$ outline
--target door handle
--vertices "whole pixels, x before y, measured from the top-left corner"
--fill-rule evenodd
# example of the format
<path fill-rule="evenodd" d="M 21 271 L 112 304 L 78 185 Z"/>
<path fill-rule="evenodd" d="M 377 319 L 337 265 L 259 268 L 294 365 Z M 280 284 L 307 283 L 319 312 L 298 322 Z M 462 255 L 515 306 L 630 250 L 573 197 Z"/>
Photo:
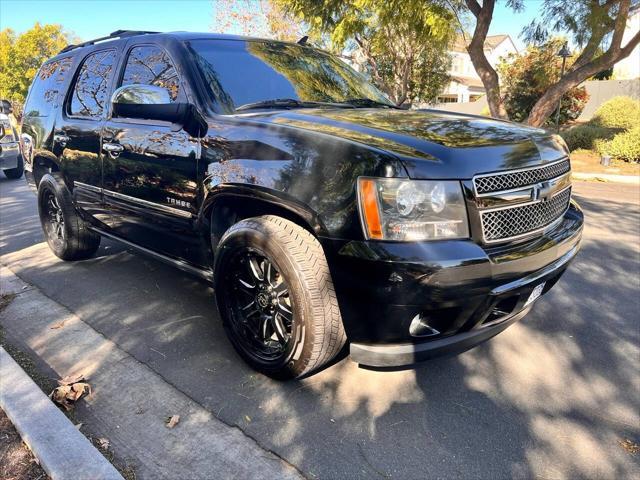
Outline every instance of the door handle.
<path fill-rule="evenodd" d="M 102 147 L 103 151 L 104 151 L 115 157 L 119 155 L 123 150 L 124 152 L 124 148 L 122 145 L 115 143 L 104 143 Z"/>
<path fill-rule="evenodd" d="M 58 144 L 62 147 L 65 147 L 67 143 L 70 139 L 69 137 L 63 134 L 54 134 L 53 141 Z"/>

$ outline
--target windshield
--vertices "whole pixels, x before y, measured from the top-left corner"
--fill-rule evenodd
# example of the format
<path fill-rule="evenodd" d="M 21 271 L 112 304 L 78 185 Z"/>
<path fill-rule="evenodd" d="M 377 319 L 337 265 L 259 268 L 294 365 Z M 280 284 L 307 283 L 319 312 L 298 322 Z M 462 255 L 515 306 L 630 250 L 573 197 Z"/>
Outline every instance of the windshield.
<path fill-rule="evenodd" d="M 223 113 L 233 113 L 238 109 L 243 110 L 273 107 L 296 108 L 312 106 L 312 102 L 339 103 L 351 100 L 365 101 L 364 105 L 373 106 L 377 104 L 392 106 L 391 102 L 363 76 L 338 58 L 312 48 L 274 41 L 200 40 L 187 42 L 211 94 Z"/>

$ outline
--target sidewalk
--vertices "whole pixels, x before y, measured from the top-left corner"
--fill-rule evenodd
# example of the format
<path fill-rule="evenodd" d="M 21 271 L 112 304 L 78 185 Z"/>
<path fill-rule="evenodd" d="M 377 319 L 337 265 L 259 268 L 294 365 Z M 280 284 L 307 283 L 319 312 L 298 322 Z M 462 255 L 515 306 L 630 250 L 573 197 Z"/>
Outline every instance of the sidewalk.
<path fill-rule="evenodd" d="M 2 295 L 14 293 L 16 298 L 0 313 L 0 323 L 5 330 L 8 341 L 18 341 L 32 351 L 60 377 L 82 373 L 93 387 L 93 395 L 82 400 L 85 406 L 78 411 L 78 417 L 85 425 L 82 430 L 93 431 L 109 440 L 117 457 L 126 459 L 134 464 L 138 478 L 204 478 L 298 479 L 302 477 L 296 469 L 271 452 L 265 450 L 239 429 L 225 424 L 208 411 L 168 383 L 150 369 L 129 355 L 66 309 L 47 297 L 36 288 L 25 283 L 2 264 L 0 276 Z M 180 422 L 170 430 L 165 424 L 167 418 L 179 414 Z"/>
<path fill-rule="evenodd" d="M 592 173 L 576 172 L 572 172 L 572 177 L 574 180 L 587 181 L 604 181 L 608 182 L 629 184 L 636 185 L 640 185 L 640 176 L 628 175 L 605 174 L 601 173 Z"/>

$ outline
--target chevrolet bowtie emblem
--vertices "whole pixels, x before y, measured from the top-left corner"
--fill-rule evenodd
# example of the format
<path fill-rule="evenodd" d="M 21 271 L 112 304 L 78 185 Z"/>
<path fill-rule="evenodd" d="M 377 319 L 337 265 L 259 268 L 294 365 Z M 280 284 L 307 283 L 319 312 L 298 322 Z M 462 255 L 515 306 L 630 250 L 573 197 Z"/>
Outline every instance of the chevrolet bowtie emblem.
<path fill-rule="evenodd" d="M 550 182 L 541 182 L 533 186 L 532 193 L 532 199 L 535 200 L 546 201 L 551 197 L 552 191 L 552 186 Z"/>

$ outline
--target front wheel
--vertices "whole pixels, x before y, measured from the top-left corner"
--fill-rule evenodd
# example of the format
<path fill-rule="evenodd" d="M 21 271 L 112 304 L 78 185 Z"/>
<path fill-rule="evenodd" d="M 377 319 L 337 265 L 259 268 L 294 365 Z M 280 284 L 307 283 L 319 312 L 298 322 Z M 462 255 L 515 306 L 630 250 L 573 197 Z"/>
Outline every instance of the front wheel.
<path fill-rule="evenodd" d="M 268 215 L 243 220 L 233 226 L 224 234 L 217 249 L 214 275 L 217 301 L 227 334 L 236 351 L 255 369 L 270 376 L 283 379 L 300 377 L 328 363 L 342 348 L 346 339 L 330 273 L 322 247 L 313 235 L 298 225 L 281 217 Z"/>
<path fill-rule="evenodd" d="M 90 231 L 86 223 L 78 214 L 73 204 L 70 193 L 62 180 L 57 173 L 47 173 L 41 179 L 38 186 L 38 209 L 42 228 L 49 246 L 55 255 L 64 260 L 79 260 L 89 258 L 94 255 L 100 245 L 100 236 L 94 232 Z"/>

